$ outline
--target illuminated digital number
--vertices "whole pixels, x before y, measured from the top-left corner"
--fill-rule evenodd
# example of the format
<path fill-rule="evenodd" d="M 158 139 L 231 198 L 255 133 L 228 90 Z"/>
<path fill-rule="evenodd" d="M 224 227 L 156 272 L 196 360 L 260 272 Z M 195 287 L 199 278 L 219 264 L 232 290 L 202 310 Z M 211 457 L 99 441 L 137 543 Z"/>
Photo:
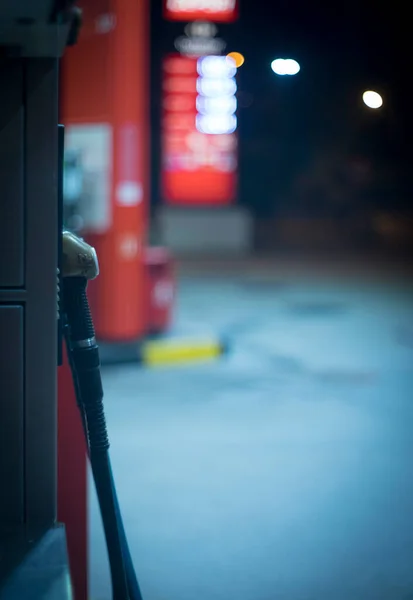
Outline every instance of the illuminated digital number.
<path fill-rule="evenodd" d="M 235 78 L 236 70 L 235 61 L 227 57 L 219 56 L 206 56 L 199 59 L 197 65 L 198 74 L 197 87 L 198 96 L 196 102 L 197 106 L 196 127 L 201 133 L 212 135 L 222 135 L 229 134 L 235 131 L 237 127 L 237 119 L 235 115 L 237 104 L 235 95 L 237 88 Z"/>

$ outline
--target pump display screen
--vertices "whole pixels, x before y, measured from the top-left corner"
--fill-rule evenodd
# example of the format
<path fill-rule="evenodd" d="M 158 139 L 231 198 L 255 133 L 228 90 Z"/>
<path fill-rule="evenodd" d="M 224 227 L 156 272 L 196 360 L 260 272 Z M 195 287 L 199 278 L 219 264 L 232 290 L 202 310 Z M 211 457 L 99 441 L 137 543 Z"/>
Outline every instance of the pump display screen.
<path fill-rule="evenodd" d="M 231 203 L 235 199 L 237 180 L 237 134 L 235 64 L 225 57 L 219 56 L 210 56 L 199 58 L 187 57 L 176 54 L 167 56 L 163 63 L 162 161 L 162 178 L 161 182 L 163 199 L 167 203 L 185 205 L 223 205 Z"/>
<path fill-rule="evenodd" d="M 171 21 L 186 21 L 203 20 L 224 23 L 229 23 L 235 21 L 238 17 L 238 5 L 237 0 L 164 0 L 164 19 Z"/>

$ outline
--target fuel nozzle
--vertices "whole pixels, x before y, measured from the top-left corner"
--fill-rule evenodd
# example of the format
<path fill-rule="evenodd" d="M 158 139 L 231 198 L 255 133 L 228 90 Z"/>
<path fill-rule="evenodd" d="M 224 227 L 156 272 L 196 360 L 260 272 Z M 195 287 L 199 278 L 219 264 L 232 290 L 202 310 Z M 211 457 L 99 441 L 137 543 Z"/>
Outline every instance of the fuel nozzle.
<path fill-rule="evenodd" d="M 86 292 L 88 281 L 97 277 L 100 272 L 96 250 L 79 237 L 68 231 L 64 231 L 62 242 L 62 262 L 63 306 L 66 322 L 65 332 L 69 361 L 71 367 L 77 400 L 81 415 L 87 443 L 88 453 L 98 498 L 105 535 L 111 573 L 113 600 L 142 600 L 141 594 L 129 549 L 118 500 L 109 457 L 109 444 L 103 402 L 103 390 L 101 378 L 99 352 L 95 337 L 94 326 Z"/>
<path fill-rule="evenodd" d="M 100 272 L 96 250 L 79 237 L 68 231 L 64 231 L 62 242 L 62 263 L 63 309 L 66 323 L 65 333 L 69 362 L 71 367 L 78 406 L 80 410 L 87 443 L 88 452 L 99 503 L 105 535 L 111 573 L 113 600 L 142 600 L 141 594 L 130 554 L 119 505 L 109 457 L 109 444 L 103 402 L 103 390 L 101 378 L 99 352 L 95 337 L 94 326 L 86 292 L 88 281 L 97 277 Z"/>
<path fill-rule="evenodd" d="M 94 327 L 86 292 L 88 281 L 96 278 L 99 273 L 98 259 L 95 249 L 84 241 L 83 239 L 68 231 L 64 231 L 62 242 L 62 269 L 63 291 L 63 309 L 66 315 L 67 325 L 70 331 L 69 335 L 72 348 L 96 346 Z"/>
<path fill-rule="evenodd" d="M 62 277 L 83 277 L 87 280 L 95 279 L 99 274 L 99 267 L 97 255 L 95 249 L 84 241 L 83 239 L 68 231 L 63 231 L 62 246 Z"/>
<path fill-rule="evenodd" d="M 76 374 L 76 384 L 78 388 L 78 401 L 82 410 L 86 415 L 88 422 L 89 445 L 91 451 L 105 449 L 109 446 L 108 442 L 102 402 L 103 393 L 100 370 L 100 362 L 98 346 L 96 341 L 93 321 L 87 295 L 87 282 L 97 277 L 99 273 L 98 259 L 95 249 L 88 244 L 82 239 L 68 231 L 64 231 L 62 242 L 62 258 L 63 310 L 65 317 L 65 334 L 69 357 L 72 368 Z"/>

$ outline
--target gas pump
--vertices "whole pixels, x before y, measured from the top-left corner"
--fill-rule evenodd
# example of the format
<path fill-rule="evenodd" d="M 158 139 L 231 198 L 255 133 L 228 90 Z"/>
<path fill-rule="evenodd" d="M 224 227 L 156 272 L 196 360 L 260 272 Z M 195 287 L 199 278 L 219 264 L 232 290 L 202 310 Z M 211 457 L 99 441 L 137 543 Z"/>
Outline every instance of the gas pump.
<path fill-rule="evenodd" d="M 59 60 L 68 44 L 75 43 L 81 20 L 79 11 L 71 0 L 5 0 L 0 3 L 0 252 L 0 377 L 2 383 L 0 397 L 0 598 L 7 600 L 72 599 L 72 593 L 65 527 L 58 521 L 57 480 L 57 375 L 59 328 L 57 316 L 57 279 L 56 274 L 61 237 L 59 201 L 59 155 L 58 98 Z"/>
<path fill-rule="evenodd" d="M 0 255 L 8 259 L 0 261 L 0 379 L 3 383 L 0 398 L 0 478 L 2 485 L 0 499 L 0 600 L 74 600 L 65 529 L 58 521 L 57 482 L 57 363 L 61 362 L 60 347 L 62 332 L 66 341 L 77 399 L 87 440 L 87 450 L 97 489 L 108 546 L 115 600 L 140 600 L 141 596 L 127 545 L 111 469 L 102 400 L 98 352 L 86 296 L 86 285 L 99 271 L 94 250 L 73 234 L 61 233 L 62 211 L 59 202 L 63 187 L 62 127 L 58 127 L 58 101 L 59 61 L 67 45 L 75 43 L 81 22 L 81 14 L 72 0 L 3 0 L 0 7 L 0 182 L 2 192 L 0 206 Z M 79 161 L 73 157 L 65 173 L 79 175 Z M 73 200 L 79 182 L 72 181 Z M 59 287 L 61 300 L 56 311 Z"/>

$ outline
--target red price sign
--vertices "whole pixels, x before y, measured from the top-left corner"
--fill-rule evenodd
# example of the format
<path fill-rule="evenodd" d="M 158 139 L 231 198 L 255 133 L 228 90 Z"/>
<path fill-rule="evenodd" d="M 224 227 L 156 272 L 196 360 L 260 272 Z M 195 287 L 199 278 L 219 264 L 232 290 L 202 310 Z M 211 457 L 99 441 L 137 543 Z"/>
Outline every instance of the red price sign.
<path fill-rule="evenodd" d="M 229 23 L 235 21 L 238 17 L 238 5 L 237 0 L 164 0 L 164 19 L 172 21 L 185 21 L 204 20 L 225 23 Z"/>
<path fill-rule="evenodd" d="M 199 75 L 197 69 L 197 59 L 178 55 L 170 55 L 164 60 L 163 69 L 162 159 L 162 197 L 168 204 L 185 205 L 224 205 L 232 202 L 236 195 L 237 173 L 237 138 L 235 132 L 211 134 L 203 132 L 197 128 Z"/>

